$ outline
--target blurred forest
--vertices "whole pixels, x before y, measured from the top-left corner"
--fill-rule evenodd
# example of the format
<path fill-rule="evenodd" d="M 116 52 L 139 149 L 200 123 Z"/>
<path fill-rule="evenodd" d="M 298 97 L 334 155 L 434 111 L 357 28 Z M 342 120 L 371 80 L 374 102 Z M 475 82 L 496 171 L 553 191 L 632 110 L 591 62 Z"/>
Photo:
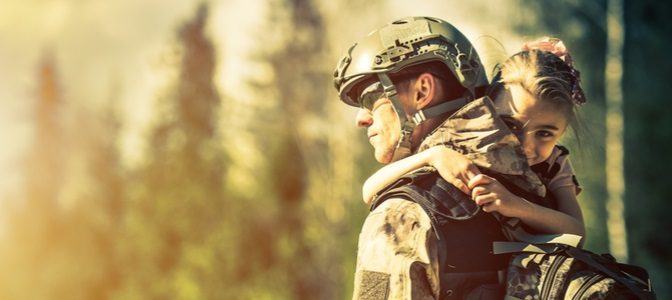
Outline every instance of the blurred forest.
<path fill-rule="evenodd" d="M 474 13 L 492 4 L 482 1 L 466 4 L 436 2 L 416 11 L 400 11 L 391 0 L 366 1 L 268 0 L 262 26 L 248 33 L 260 46 L 248 56 L 250 66 L 263 75 L 247 78 L 242 87 L 224 89 L 215 82 L 217 65 L 227 64 L 227 55 L 217 55 L 217 45 L 228 42 L 225 36 L 212 36 L 206 29 L 213 17 L 207 3 L 195 5 L 190 16 L 172 27 L 175 58 L 165 66 L 173 71 L 172 81 L 153 98 L 134 101 L 156 101 L 139 163 L 123 164 L 119 139 L 124 126 L 119 99 L 124 87 L 113 81 L 101 106 L 68 100 L 55 51 L 45 50 L 32 73 L 29 120 L 33 129 L 30 143 L 17 170 L 24 179 L 18 193 L 3 193 L 0 244 L 0 299 L 347 299 L 351 296 L 358 232 L 367 213 L 360 196 L 362 182 L 378 167 L 363 133 L 354 127 L 354 110 L 339 102 L 330 78 L 340 53 L 361 35 L 398 17 L 419 12 L 452 21 L 440 13 L 461 4 Z M 672 228 L 672 218 L 665 216 L 672 206 L 664 155 L 672 152 L 672 106 L 665 104 L 672 60 L 666 50 L 672 48 L 672 2 L 645 0 L 622 2 L 624 37 L 622 82 L 624 131 L 625 216 L 629 261 L 649 268 L 660 299 L 672 298 L 672 239 L 666 228 Z M 605 148 L 606 118 L 605 64 L 607 49 L 607 0 L 584 1 L 572 0 L 553 1 L 507 0 L 509 15 L 525 17 L 502 20 L 519 37 L 558 36 L 566 42 L 580 70 L 589 102 L 583 109 L 584 129 L 581 136 L 567 139 L 583 190 L 580 198 L 588 228 L 587 248 L 600 253 L 610 251 L 607 229 Z M 487 13 L 474 23 L 489 22 Z"/>

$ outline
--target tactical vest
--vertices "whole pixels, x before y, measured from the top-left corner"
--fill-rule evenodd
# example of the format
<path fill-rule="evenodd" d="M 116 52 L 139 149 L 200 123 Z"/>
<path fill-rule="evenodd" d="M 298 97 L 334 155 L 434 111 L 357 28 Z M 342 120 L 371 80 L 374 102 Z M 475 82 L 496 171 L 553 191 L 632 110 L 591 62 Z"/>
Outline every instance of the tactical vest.
<path fill-rule="evenodd" d="M 372 211 L 386 200 L 399 198 L 414 202 L 421 206 L 430 219 L 438 241 L 440 295 L 439 299 L 501 299 L 504 294 L 501 283 L 503 272 L 507 267 L 510 255 L 494 255 L 492 251 L 493 242 L 508 240 L 503 227 L 505 220 L 493 214 L 482 212 L 470 197 L 439 176 L 437 172 L 421 171 L 404 176 L 379 193 L 371 207 Z M 555 207 L 553 199 L 544 199 L 529 193 L 511 184 L 507 184 L 506 178 L 483 169 L 482 172 L 495 178 L 510 189 L 513 193 L 544 206 Z M 477 287 L 481 287 L 478 292 L 474 291 Z"/>
<path fill-rule="evenodd" d="M 437 238 L 440 291 L 439 299 L 503 299 L 506 291 L 507 299 L 526 299 L 531 295 L 541 294 L 540 299 L 562 299 L 569 296 L 579 300 L 588 295 L 597 295 L 605 299 L 656 299 L 646 269 L 631 265 L 619 264 L 609 254 L 598 255 L 561 242 L 567 235 L 553 241 L 544 241 L 529 248 L 527 243 L 502 241 L 524 238 L 532 242 L 535 238 L 546 239 L 551 236 L 535 235 L 510 237 L 512 232 L 520 229 L 520 223 L 509 229 L 510 220 L 493 213 L 483 213 L 472 199 L 432 171 L 419 171 L 403 177 L 380 192 L 371 207 L 372 211 L 387 199 L 404 199 L 418 204 L 428 216 Z M 549 194 L 545 199 L 517 187 L 504 176 L 481 169 L 483 173 L 496 179 L 516 195 L 543 206 L 557 209 L 556 201 Z M 508 268 L 507 285 L 503 284 L 503 270 Z M 512 260 L 510 254 L 517 254 Z M 525 232 L 534 232 L 528 228 Z M 579 243 L 575 241 L 568 244 Z"/>

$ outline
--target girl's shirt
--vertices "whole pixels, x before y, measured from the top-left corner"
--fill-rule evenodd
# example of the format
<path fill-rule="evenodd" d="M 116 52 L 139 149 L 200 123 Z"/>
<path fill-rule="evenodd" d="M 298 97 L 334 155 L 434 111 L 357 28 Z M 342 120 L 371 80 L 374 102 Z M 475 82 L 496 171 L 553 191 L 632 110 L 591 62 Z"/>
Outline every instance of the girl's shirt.
<path fill-rule="evenodd" d="M 564 147 L 560 145 L 556 145 L 548 159 L 538 164 L 531 166 L 531 168 L 540 178 L 550 193 L 558 189 L 564 187 L 574 187 L 577 195 L 583 190 L 578 182 L 569 158 L 569 151 Z"/>

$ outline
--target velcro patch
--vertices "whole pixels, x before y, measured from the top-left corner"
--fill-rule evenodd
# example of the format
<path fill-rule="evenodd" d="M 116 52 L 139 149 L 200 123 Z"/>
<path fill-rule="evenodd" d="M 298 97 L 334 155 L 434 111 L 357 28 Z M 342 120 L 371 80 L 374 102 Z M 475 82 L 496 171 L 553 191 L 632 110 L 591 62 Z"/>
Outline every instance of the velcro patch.
<path fill-rule="evenodd" d="M 390 278 L 390 274 L 387 273 L 362 270 L 362 277 L 361 284 L 358 297 L 355 299 L 366 300 L 383 300 L 387 299 L 389 291 Z"/>

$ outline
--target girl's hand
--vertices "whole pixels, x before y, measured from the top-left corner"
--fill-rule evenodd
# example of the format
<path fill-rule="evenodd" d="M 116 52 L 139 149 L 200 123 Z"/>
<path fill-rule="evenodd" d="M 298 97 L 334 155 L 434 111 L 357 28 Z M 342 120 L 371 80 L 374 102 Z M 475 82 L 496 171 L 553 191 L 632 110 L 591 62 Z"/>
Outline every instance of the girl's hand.
<path fill-rule="evenodd" d="M 476 204 L 482 207 L 483 211 L 488 212 L 498 212 L 507 217 L 518 217 L 522 215 L 522 213 L 529 202 L 528 201 L 513 194 L 503 185 L 495 179 L 484 174 L 480 174 L 475 176 L 468 182 L 468 186 L 472 191 L 471 195 Z"/>
<path fill-rule="evenodd" d="M 427 164 L 432 166 L 437 169 L 441 177 L 468 195 L 470 195 L 471 191 L 468 185 L 469 180 L 480 173 L 475 164 L 462 154 L 444 146 L 435 146 L 426 151 L 430 153 L 427 159 Z"/>

